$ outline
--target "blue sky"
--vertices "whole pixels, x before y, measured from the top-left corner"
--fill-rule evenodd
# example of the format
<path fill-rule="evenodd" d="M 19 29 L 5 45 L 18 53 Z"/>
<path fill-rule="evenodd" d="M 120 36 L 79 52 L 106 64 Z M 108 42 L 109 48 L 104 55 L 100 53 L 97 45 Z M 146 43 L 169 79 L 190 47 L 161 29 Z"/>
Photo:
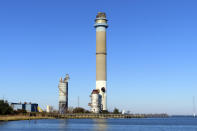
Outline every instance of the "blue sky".
<path fill-rule="evenodd" d="M 59 78 L 67 73 L 70 73 L 69 92 L 69 106 L 77 107 L 77 98 L 79 95 L 80 101 L 80 106 L 89 109 L 88 105 L 91 90 L 95 88 L 95 52 L 96 48 L 95 39 L 95 30 L 93 26 L 97 12 L 106 12 L 108 20 L 109 26 L 107 30 L 107 52 L 108 102 L 109 111 L 116 107 L 120 109 L 129 110 L 133 113 L 158 113 L 179 114 L 193 114 L 192 99 L 194 95 L 197 98 L 197 30 L 197 2 L 194 0 L 115 0 L 102 0 L 98 1 L 90 0 L 8 0 L 2 0 L 0 3 L 0 98 L 4 98 L 14 102 L 37 102 L 43 109 L 47 105 L 53 105 L 56 109 L 58 106 L 58 84 Z"/>

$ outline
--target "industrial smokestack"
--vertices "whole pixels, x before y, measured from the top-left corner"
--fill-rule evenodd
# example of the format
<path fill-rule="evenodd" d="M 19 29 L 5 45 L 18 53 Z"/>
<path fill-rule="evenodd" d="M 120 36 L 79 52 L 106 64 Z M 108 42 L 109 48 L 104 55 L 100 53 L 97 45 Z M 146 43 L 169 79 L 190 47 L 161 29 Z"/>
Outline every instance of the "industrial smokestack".
<path fill-rule="evenodd" d="M 64 81 L 61 77 L 60 79 L 58 87 L 59 89 L 59 113 L 61 114 L 65 114 L 67 112 L 68 108 L 68 84 L 69 76 L 67 73 L 66 76 L 64 79 Z"/>
<path fill-rule="evenodd" d="M 96 29 L 96 88 L 101 96 L 101 110 L 107 110 L 107 103 L 106 86 L 106 79 L 107 81 L 106 72 L 106 54 L 107 56 L 106 49 L 106 29 L 108 26 L 106 16 L 106 14 L 102 12 L 99 12 L 96 17 L 94 26 Z"/>

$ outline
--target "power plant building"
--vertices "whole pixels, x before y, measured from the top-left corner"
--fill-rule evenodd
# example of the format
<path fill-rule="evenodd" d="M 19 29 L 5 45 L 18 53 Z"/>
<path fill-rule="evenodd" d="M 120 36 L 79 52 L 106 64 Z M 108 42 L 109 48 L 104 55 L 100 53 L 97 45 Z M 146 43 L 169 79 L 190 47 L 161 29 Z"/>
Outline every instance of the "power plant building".
<path fill-rule="evenodd" d="M 93 90 L 91 94 L 91 103 L 89 104 L 91 107 L 91 111 L 97 114 L 99 109 L 99 112 L 107 110 L 107 96 L 106 91 L 107 83 L 106 66 L 106 54 L 107 56 L 106 47 L 106 29 L 108 26 L 106 16 L 106 14 L 102 12 L 99 12 L 96 17 L 94 26 L 96 29 L 96 90 L 98 91 Z M 101 99 L 97 101 L 97 104 L 93 103 L 97 100 L 93 100 L 96 99 Z M 97 110 L 95 106 L 95 105 L 98 105 Z M 96 95 L 97 93 L 99 96 L 98 98 Z"/>
<path fill-rule="evenodd" d="M 18 110 L 24 110 L 28 112 L 38 112 L 38 104 L 34 103 L 28 103 L 24 102 L 26 103 L 10 103 L 10 105 L 13 109 L 13 110 L 17 111 Z"/>
<path fill-rule="evenodd" d="M 91 105 L 91 111 L 95 113 L 100 113 L 101 111 L 101 95 L 100 95 L 98 90 L 93 90 L 90 96 L 91 98 L 91 102 L 90 107 Z"/>
<path fill-rule="evenodd" d="M 67 112 L 68 108 L 68 84 L 69 76 L 67 73 L 66 76 L 64 79 L 64 81 L 61 77 L 60 79 L 58 87 L 59 89 L 59 113 L 61 114 L 65 114 Z"/>

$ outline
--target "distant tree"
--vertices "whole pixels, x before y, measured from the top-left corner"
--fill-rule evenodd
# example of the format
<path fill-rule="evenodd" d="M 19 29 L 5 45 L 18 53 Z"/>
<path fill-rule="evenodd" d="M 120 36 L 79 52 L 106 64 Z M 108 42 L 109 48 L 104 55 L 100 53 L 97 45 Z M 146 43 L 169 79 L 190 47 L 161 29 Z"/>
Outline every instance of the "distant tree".
<path fill-rule="evenodd" d="M 116 108 L 114 108 L 113 113 L 114 114 L 120 114 L 119 110 Z"/>
<path fill-rule="evenodd" d="M 88 110 L 85 110 L 85 113 L 92 113 Z"/>
<path fill-rule="evenodd" d="M 0 100 L 0 115 L 6 115 L 14 113 L 13 112 L 13 110 L 11 106 L 9 106 L 9 104 L 3 100 Z"/>
<path fill-rule="evenodd" d="M 85 109 L 80 107 L 77 107 L 73 109 L 73 113 L 85 113 Z"/>
<path fill-rule="evenodd" d="M 72 113 L 74 108 L 72 107 L 68 107 L 67 113 Z"/>
<path fill-rule="evenodd" d="M 108 110 L 104 110 L 100 113 L 105 114 L 109 114 L 109 111 Z"/>

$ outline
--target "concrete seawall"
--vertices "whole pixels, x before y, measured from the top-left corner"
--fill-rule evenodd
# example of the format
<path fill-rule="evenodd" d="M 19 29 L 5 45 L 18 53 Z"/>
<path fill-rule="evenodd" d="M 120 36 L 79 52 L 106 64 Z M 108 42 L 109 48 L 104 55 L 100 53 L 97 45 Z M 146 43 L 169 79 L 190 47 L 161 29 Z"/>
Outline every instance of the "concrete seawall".
<path fill-rule="evenodd" d="M 56 118 L 69 119 L 87 119 L 85 118 L 89 119 L 102 118 L 108 119 L 106 118 L 141 118 L 156 117 L 169 117 L 165 114 L 153 114 L 155 115 L 151 114 L 148 115 L 144 114 L 66 114 L 64 115 L 60 115 L 56 116 Z"/>

